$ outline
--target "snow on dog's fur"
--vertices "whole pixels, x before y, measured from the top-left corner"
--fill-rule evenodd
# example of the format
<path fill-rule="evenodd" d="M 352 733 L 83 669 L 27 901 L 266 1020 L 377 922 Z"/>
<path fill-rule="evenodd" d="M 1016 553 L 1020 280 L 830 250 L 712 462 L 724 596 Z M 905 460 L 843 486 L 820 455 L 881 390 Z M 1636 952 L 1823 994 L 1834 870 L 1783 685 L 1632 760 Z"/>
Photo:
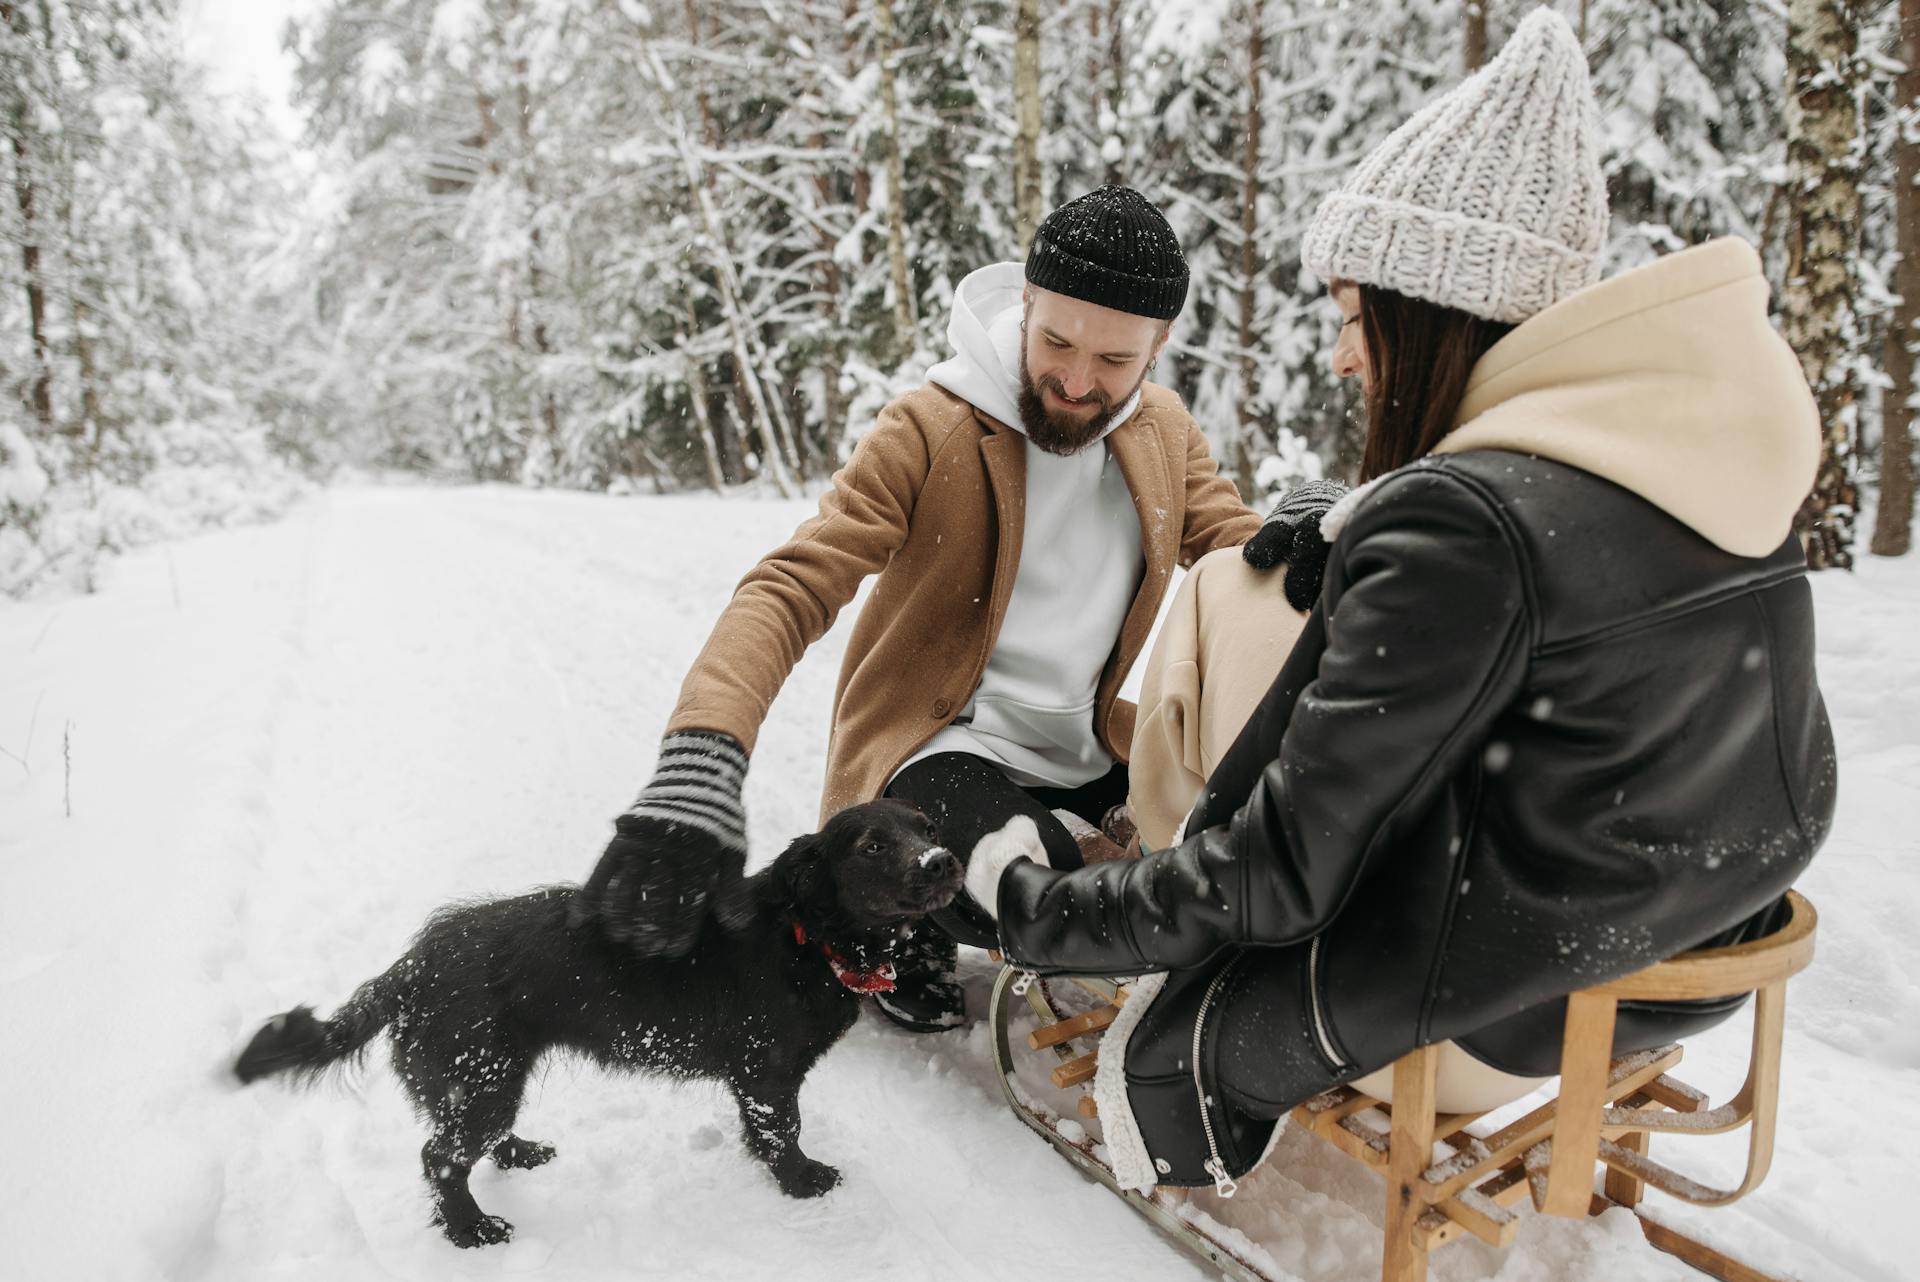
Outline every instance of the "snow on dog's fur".
<path fill-rule="evenodd" d="M 431 1133 L 421 1155 L 438 1222 L 456 1245 L 473 1246 L 508 1240 L 513 1226 L 480 1210 L 467 1186 L 472 1165 L 488 1155 L 503 1169 L 539 1166 L 555 1156 L 553 1148 L 511 1134 L 526 1082 L 537 1061 L 550 1050 L 574 1051 L 609 1067 L 723 1081 L 737 1100 L 748 1147 L 790 1197 L 817 1197 L 838 1183 L 838 1172 L 800 1151 L 797 1095 L 806 1072 L 858 1017 L 858 988 L 879 982 L 893 947 L 911 923 L 951 900 L 961 881 L 960 863 L 937 845 L 925 816 L 902 802 L 880 801 L 841 810 L 819 833 L 797 839 L 766 869 L 723 892 L 728 908 L 705 923 L 691 953 L 679 959 L 642 959 L 574 909 L 575 886 L 556 886 L 501 900 L 449 906 L 432 915 L 400 960 L 361 987 L 324 1023 L 306 1006 L 276 1016 L 257 1032 L 234 1066 L 243 1083 L 285 1072 L 307 1080 L 360 1053 L 382 1028 L 389 1032 L 395 1069 Z"/>

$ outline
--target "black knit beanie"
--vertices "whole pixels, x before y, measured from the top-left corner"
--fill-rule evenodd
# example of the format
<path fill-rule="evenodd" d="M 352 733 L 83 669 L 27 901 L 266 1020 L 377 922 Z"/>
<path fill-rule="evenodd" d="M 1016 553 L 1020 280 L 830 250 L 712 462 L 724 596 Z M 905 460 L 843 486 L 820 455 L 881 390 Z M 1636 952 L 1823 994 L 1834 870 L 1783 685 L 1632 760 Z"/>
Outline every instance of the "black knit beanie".
<path fill-rule="evenodd" d="M 1044 289 L 1125 312 L 1161 320 L 1173 320 L 1183 307 L 1189 280 L 1188 267 L 1170 225 L 1160 211 L 1133 189 L 1109 184 L 1054 209 L 1036 231 L 1025 264 L 1026 281 Z"/>

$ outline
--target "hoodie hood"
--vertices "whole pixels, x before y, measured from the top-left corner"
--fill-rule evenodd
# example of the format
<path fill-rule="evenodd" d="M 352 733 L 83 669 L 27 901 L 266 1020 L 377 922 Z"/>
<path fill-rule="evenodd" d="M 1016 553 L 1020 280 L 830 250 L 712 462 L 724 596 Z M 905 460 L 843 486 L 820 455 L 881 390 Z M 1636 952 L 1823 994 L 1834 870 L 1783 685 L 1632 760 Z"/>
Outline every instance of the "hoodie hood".
<path fill-rule="evenodd" d="M 1767 556 L 1783 543 L 1815 477 L 1822 445 L 1817 410 L 1798 360 L 1768 320 L 1768 290 L 1755 249 L 1730 237 L 1673 254 L 1580 292 L 1525 322 L 1491 348 L 1473 370 L 1455 424 L 1434 453 L 1484 449 L 1515 450 L 1570 464 L 1620 485 L 1659 507 L 1726 551 L 1748 557 Z"/>
<path fill-rule="evenodd" d="M 927 380 L 954 393 L 996 421 L 1025 435 L 1019 410 L 1022 298 L 1026 283 L 1023 263 L 1004 262 L 975 270 L 963 279 L 956 291 L 947 333 L 955 355 L 929 369 Z M 1138 391 L 1109 418 L 1103 436 L 1128 419 L 1140 403 Z"/>

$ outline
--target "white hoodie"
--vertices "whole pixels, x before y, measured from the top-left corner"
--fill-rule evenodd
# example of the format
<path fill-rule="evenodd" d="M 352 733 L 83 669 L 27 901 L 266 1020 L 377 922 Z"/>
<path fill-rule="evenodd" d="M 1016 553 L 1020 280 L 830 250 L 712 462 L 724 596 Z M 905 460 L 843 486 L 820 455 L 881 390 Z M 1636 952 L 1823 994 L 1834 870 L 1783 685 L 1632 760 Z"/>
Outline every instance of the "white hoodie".
<path fill-rule="evenodd" d="M 1054 454 L 1026 443 L 1026 488 L 1020 560 L 1008 606 L 980 683 L 965 708 L 901 767 L 939 753 L 960 752 L 986 758 L 1020 786 L 1078 787 L 1110 771 L 1115 759 L 1100 745 L 1092 724 L 1096 687 L 1145 570 L 1139 520 L 1120 468 L 1105 445 L 1096 441 L 1067 457 Z M 956 354 L 929 370 L 928 380 L 955 393 L 998 422 L 1021 432 L 1018 402 L 1024 268 L 1017 262 L 977 269 L 959 284 L 947 334 Z M 1102 438 L 1135 413 L 1138 392 L 1112 415 Z"/>

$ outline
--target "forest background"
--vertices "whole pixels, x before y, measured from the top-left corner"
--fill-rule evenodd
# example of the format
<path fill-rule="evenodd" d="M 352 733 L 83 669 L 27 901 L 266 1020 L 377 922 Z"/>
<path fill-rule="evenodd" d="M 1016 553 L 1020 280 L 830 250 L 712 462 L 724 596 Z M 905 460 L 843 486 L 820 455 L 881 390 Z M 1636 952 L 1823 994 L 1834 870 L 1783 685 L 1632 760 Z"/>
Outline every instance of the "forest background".
<path fill-rule="evenodd" d="M 1350 475 L 1359 455 L 1354 404 L 1325 365 L 1337 322 L 1318 282 L 1300 271 L 1299 239 L 1317 203 L 1383 135 L 1494 52 L 1535 0 L 311 0 L 286 28 L 293 99 L 269 104 L 216 92 L 183 38 L 180 0 L 0 0 L 0 496 L 0 592 L 93 586 L 102 554 L 176 532 L 274 515 L 307 487 L 345 471 L 626 492 L 806 493 L 833 471 L 882 406 L 941 357 L 953 287 L 974 267 L 1019 257 L 1044 211 L 1106 181 L 1136 186 L 1170 215 L 1194 271 L 1188 305 L 1157 376 L 1184 395 L 1225 469 L 1256 504 L 1301 476 Z M 1920 308 L 1920 0 L 1555 0 L 1588 48 L 1614 215 L 1606 274 L 1721 234 L 1760 246 L 1781 327 L 1815 387 L 1827 436 L 1825 465 L 1800 522 L 1815 566 L 1848 566 L 1860 547 L 1899 556 L 1911 542 L 1915 317 Z M 269 123 L 290 110 L 297 138 Z"/>

